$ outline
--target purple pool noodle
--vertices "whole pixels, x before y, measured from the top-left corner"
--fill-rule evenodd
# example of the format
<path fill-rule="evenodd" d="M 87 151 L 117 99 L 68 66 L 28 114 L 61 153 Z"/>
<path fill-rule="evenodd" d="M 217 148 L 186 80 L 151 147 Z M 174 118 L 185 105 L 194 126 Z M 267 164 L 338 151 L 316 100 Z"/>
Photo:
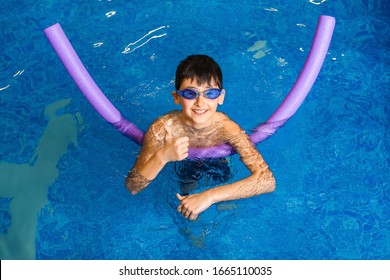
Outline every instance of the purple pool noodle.
<path fill-rule="evenodd" d="M 142 145 L 144 136 L 144 132 L 137 127 L 137 126 L 121 116 L 121 120 L 120 121 L 113 124 L 114 127 L 123 134 L 127 136 L 137 143 L 141 145 Z"/>
<path fill-rule="evenodd" d="M 288 120 L 298 109 L 308 94 L 314 83 L 324 62 L 331 40 L 335 24 L 335 18 L 330 16 L 320 16 L 310 51 L 303 67 L 297 79 L 292 88 L 281 104 L 279 106 L 264 124 L 259 125 L 250 136 L 252 141 L 256 144 L 263 141 L 273 134 L 279 128 L 285 124 Z"/>
<path fill-rule="evenodd" d="M 83 94 L 95 109 L 106 121 L 110 123 L 120 131 L 131 138 L 137 143 L 142 144 L 143 136 L 143 132 L 137 128 L 134 124 L 124 119 L 119 112 L 101 91 L 87 71 L 67 38 L 60 25 L 57 23 L 50 27 L 45 29 L 44 32 L 72 78 Z"/>
<path fill-rule="evenodd" d="M 263 141 L 276 132 L 297 110 L 304 100 L 315 81 L 325 59 L 333 32 L 335 23 L 335 18 L 328 16 L 320 16 L 310 52 L 301 72 L 293 87 L 282 103 L 265 123 L 258 126 L 250 136 L 251 140 L 256 144 Z M 119 112 L 103 94 L 86 70 L 58 23 L 45 29 L 45 33 L 66 68 L 84 95 L 102 117 L 111 124 L 118 130 L 136 142 L 142 144 L 144 133 L 134 124 L 123 118 Z M 231 146 L 226 144 L 207 148 L 190 148 L 189 154 L 189 158 L 212 158 L 225 157 L 235 152 Z"/>
<path fill-rule="evenodd" d="M 328 16 L 320 16 L 315 34 L 309 55 L 294 85 L 282 103 L 266 122 L 271 122 L 289 119 L 298 109 L 306 97 L 315 81 L 317 77 L 325 59 L 332 36 L 335 24 L 335 18 Z"/>
<path fill-rule="evenodd" d="M 47 37 L 65 66 L 71 76 L 84 95 L 97 111 L 101 114 L 104 119 L 110 123 L 114 123 L 120 121 L 120 113 L 108 100 L 93 80 L 83 65 L 73 48 L 63 31 L 60 25 L 58 23 L 44 30 Z"/>

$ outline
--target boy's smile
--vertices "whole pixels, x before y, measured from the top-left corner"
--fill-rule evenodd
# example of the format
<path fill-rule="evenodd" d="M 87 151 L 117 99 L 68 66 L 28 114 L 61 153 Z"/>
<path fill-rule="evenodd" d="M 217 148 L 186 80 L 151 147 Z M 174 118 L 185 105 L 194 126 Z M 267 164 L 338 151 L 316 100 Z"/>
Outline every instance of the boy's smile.
<path fill-rule="evenodd" d="M 224 96 L 224 91 L 218 98 L 214 99 L 209 99 L 200 94 L 197 98 L 193 99 L 187 99 L 181 96 L 176 92 L 172 92 L 174 99 L 175 104 L 181 104 L 185 123 L 190 126 L 196 129 L 204 128 L 208 126 L 212 123 L 214 115 L 216 111 L 219 104 L 223 104 Z M 219 88 L 213 78 L 208 85 L 207 83 L 200 85 L 197 83 L 196 79 L 187 79 L 189 78 L 183 80 L 179 90 L 188 89 L 194 89 L 202 93 L 206 90 L 212 88 Z"/>

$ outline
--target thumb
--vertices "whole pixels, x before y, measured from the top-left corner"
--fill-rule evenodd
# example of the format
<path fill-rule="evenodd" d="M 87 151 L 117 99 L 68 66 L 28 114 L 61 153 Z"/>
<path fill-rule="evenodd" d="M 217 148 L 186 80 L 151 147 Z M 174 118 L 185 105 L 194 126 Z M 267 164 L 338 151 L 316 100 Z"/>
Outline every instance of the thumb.
<path fill-rule="evenodd" d="M 178 198 L 180 201 L 184 199 L 185 198 L 178 193 L 176 193 L 177 200 Z"/>
<path fill-rule="evenodd" d="M 174 138 L 172 136 L 172 129 L 165 121 L 164 123 L 164 127 L 166 131 L 165 138 L 166 139 L 170 139 Z"/>

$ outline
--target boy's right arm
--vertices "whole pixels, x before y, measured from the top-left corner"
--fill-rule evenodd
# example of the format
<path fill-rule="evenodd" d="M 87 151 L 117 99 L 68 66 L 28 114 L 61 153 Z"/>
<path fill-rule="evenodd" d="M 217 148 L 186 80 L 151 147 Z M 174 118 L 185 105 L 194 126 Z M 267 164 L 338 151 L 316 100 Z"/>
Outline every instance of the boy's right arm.
<path fill-rule="evenodd" d="M 189 138 L 185 137 L 173 138 L 170 126 L 162 122 L 161 126 L 165 129 L 165 135 L 162 141 L 157 140 L 152 128 L 150 128 L 146 134 L 141 151 L 134 166 L 126 178 L 125 183 L 127 187 L 132 194 L 136 194 L 146 188 L 149 184 L 159 173 L 168 162 L 181 160 L 185 159 L 188 155 Z M 157 122 L 155 126 L 159 125 Z"/>

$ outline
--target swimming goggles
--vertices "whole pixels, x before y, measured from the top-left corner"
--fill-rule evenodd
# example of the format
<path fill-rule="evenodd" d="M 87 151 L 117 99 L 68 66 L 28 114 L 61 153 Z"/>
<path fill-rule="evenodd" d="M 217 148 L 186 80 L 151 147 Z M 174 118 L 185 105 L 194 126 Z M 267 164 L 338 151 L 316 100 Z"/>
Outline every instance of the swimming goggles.
<path fill-rule="evenodd" d="M 206 98 L 209 99 L 215 99 L 219 97 L 222 93 L 224 91 L 217 88 L 211 88 L 200 92 L 195 89 L 185 89 L 181 91 L 176 91 L 179 95 L 186 99 L 190 99 L 190 100 L 198 98 L 201 95 Z"/>

